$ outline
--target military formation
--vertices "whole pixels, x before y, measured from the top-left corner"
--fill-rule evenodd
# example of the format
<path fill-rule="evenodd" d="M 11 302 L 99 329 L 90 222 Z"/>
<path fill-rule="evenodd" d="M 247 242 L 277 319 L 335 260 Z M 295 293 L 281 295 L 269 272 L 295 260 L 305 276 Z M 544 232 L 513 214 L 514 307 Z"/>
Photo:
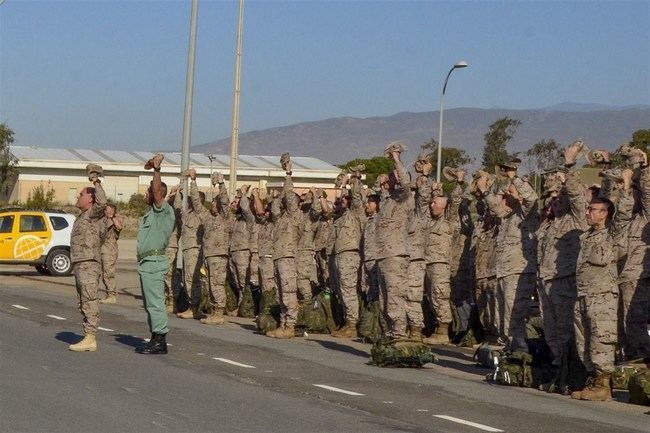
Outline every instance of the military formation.
<path fill-rule="evenodd" d="M 287 339 L 302 335 L 304 310 L 328 300 L 329 331 L 333 337 L 415 341 L 427 344 L 487 344 L 511 354 L 531 352 L 529 326 L 537 315 L 553 368 L 572 372 L 576 363 L 586 372 L 585 380 L 559 390 L 581 400 L 605 400 L 611 397 L 611 376 L 617 363 L 650 356 L 650 343 L 647 330 L 650 274 L 649 242 L 650 176 L 646 152 L 624 145 L 616 153 L 624 162 L 624 168 L 612 168 L 611 157 L 606 151 L 591 151 L 578 139 L 564 150 L 564 163 L 544 174 L 542 187 L 536 189 L 518 173 L 519 159 L 504 162 L 492 173 L 482 169 L 470 176 L 460 168 L 444 167 L 447 187 L 433 179 L 430 155 L 420 154 L 414 164 L 414 179 L 401 159 L 405 146 L 397 141 L 386 146 L 385 155 L 394 162 L 394 171 L 379 175 L 373 187 L 364 186 L 364 166 L 351 167 L 337 177 L 334 198 L 317 188 L 294 188 L 291 156 L 284 154 L 280 162 L 286 175 L 282 188 L 268 192 L 242 185 L 233 199 L 228 195 L 223 174 L 215 173 L 210 180 L 216 192 L 209 204 L 197 186 L 194 168 L 181 173 L 181 184 L 170 189 L 163 202 L 151 201 L 154 216 L 165 210 L 168 238 L 139 258 L 140 267 L 156 258 L 156 308 L 207 325 L 222 325 L 227 316 L 241 314 L 241 305 L 252 294 L 259 325 L 264 317 L 272 315 L 264 299 L 279 306 L 270 326 L 259 326 L 268 337 Z M 112 259 L 101 252 L 101 242 L 114 242 L 122 222 L 94 224 L 104 218 L 106 202 L 97 171 L 88 170 L 93 187 L 80 194 L 78 205 L 82 212 L 73 229 L 73 259 L 86 335 L 92 337 L 91 347 L 82 341 L 75 351 L 93 347 L 97 323 L 97 292 L 102 266 L 109 269 Z M 151 294 L 144 296 L 154 340 L 143 353 L 166 353 L 166 321 L 147 307 Z M 577 164 L 582 157 L 602 169 L 600 185 L 584 185 Z M 109 301 L 114 287 L 110 274 L 104 277 Z M 377 323 L 374 336 L 366 332 L 370 314 Z M 176 275 L 177 265 L 182 262 L 182 276 Z"/>

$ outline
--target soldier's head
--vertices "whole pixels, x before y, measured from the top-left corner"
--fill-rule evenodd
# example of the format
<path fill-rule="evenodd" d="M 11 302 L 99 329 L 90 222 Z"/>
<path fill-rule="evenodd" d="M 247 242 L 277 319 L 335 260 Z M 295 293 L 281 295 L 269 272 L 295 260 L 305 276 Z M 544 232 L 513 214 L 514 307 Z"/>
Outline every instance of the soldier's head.
<path fill-rule="evenodd" d="M 502 196 L 502 204 L 508 211 L 512 211 L 518 209 L 521 205 L 523 199 L 514 184 L 510 184 L 507 189 Z"/>
<path fill-rule="evenodd" d="M 91 187 L 85 187 L 79 193 L 76 205 L 77 208 L 83 211 L 90 209 L 94 205 L 95 201 L 95 188 Z"/>
<path fill-rule="evenodd" d="M 561 217 L 567 213 L 570 208 L 570 203 L 568 195 L 563 192 L 551 198 L 550 205 L 554 217 Z"/>
<path fill-rule="evenodd" d="M 235 196 L 235 198 L 231 201 L 230 206 L 231 211 L 238 212 L 240 209 L 240 198 L 239 196 Z"/>
<path fill-rule="evenodd" d="M 149 187 L 146 192 L 146 196 L 145 196 L 147 203 L 151 206 L 155 203 L 155 199 L 153 189 L 153 181 L 151 181 Z M 164 198 L 167 194 L 167 187 L 166 183 L 162 182 L 161 183 L 161 189 L 162 195 Z"/>
<path fill-rule="evenodd" d="M 610 200 L 598 197 L 593 197 L 587 208 L 586 215 L 587 222 L 590 226 L 598 228 L 604 227 L 612 216 L 614 211 L 614 205 Z"/>
<path fill-rule="evenodd" d="M 446 209 L 448 200 L 446 196 L 437 196 L 432 199 L 430 206 L 430 211 L 433 218 L 438 218 L 443 217 Z"/>
<path fill-rule="evenodd" d="M 112 218 L 115 216 L 116 212 L 116 207 L 115 205 L 111 203 L 112 204 L 107 204 L 105 210 L 105 214 L 107 218 Z"/>
<path fill-rule="evenodd" d="M 379 209 L 380 198 L 378 194 L 372 194 L 367 197 L 365 208 L 366 214 L 369 216 L 373 215 L 377 213 Z"/>

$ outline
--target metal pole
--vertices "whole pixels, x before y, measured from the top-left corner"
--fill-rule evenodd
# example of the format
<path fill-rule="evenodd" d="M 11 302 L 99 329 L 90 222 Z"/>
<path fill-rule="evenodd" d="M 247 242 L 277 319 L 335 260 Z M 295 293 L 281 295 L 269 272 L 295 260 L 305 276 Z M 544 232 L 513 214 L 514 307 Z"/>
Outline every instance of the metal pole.
<path fill-rule="evenodd" d="M 211 154 L 207 155 L 207 156 L 210 161 L 210 183 L 211 187 L 210 192 L 210 200 L 212 201 L 214 198 L 214 185 L 212 184 L 213 166 L 213 162 L 215 158 L 215 155 Z"/>
<path fill-rule="evenodd" d="M 444 98 L 446 90 L 448 80 L 455 67 L 454 65 L 449 71 L 444 82 L 440 103 L 439 120 L 439 130 L 437 150 L 436 180 L 439 184 L 441 178 L 442 152 L 442 132 L 443 120 L 444 102 Z"/>
<path fill-rule="evenodd" d="M 189 169 L 189 155 L 191 140 L 192 112 L 194 83 L 194 73 L 196 50 L 197 30 L 198 8 L 198 0 L 192 0 L 191 7 L 191 14 L 187 69 L 186 76 L 186 83 L 185 100 L 183 129 L 181 163 L 181 171 Z M 188 196 L 187 179 L 185 179 L 184 186 L 183 205 L 186 205 Z"/>
<path fill-rule="evenodd" d="M 244 0 L 239 0 L 239 14 L 236 53 L 235 73 L 233 103 L 232 125 L 231 150 L 229 176 L 229 192 L 231 196 L 234 195 L 237 188 L 237 168 L 238 152 L 239 130 L 240 101 L 241 79 L 241 65 L 243 38 L 244 2 Z"/>

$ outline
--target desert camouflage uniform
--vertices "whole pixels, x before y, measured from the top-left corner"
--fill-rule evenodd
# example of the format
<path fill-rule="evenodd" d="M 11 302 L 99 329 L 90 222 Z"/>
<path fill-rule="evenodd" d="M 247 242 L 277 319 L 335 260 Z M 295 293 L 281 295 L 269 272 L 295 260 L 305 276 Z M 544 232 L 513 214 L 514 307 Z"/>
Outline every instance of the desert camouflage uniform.
<path fill-rule="evenodd" d="M 202 252 L 207 268 L 210 293 L 210 307 L 218 313 L 225 313 L 226 303 L 225 287 L 227 272 L 230 227 L 232 220 L 229 210 L 229 198 L 227 190 L 224 184 L 219 184 L 219 192 L 215 199 L 220 203 L 219 212 L 214 214 L 203 206 L 201 202 L 196 182 L 192 181 L 190 185 L 190 198 L 203 227 Z"/>
<path fill-rule="evenodd" d="M 235 217 L 231 227 L 230 242 L 230 259 L 229 264 L 230 272 L 235 288 L 239 294 L 238 297 L 240 303 L 243 298 L 243 291 L 247 285 L 250 279 L 251 263 L 251 252 L 250 248 L 251 234 L 254 230 L 255 218 L 250 208 L 250 199 L 243 194 L 239 202 L 240 210 Z"/>
<path fill-rule="evenodd" d="M 91 208 L 81 213 L 76 219 L 73 225 L 70 243 L 70 253 L 79 301 L 79 308 L 82 315 L 84 334 L 96 335 L 99 322 L 98 294 L 99 282 L 101 274 L 101 226 L 100 221 L 104 214 L 106 203 L 105 193 L 100 183 L 95 183 L 95 202 Z"/>
<path fill-rule="evenodd" d="M 116 295 L 117 291 L 115 277 L 116 265 L 118 257 L 118 240 L 121 229 L 117 229 L 114 224 L 113 219 L 109 219 L 105 216 L 102 220 L 102 227 L 103 239 L 101 249 L 102 279 L 108 295 Z"/>
<path fill-rule="evenodd" d="M 280 198 L 273 201 L 271 209 L 274 226 L 273 231 L 273 251 L 274 269 L 279 291 L 279 296 L 282 306 L 281 325 L 287 328 L 294 327 L 296 323 L 298 311 L 296 254 L 298 249 L 301 212 L 299 205 L 299 197 L 293 192 L 293 184 L 291 176 L 287 175 L 285 179 L 283 190 Z"/>
<path fill-rule="evenodd" d="M 536 211 L 537 195 L 530 185 L 519 178 L 514 178 L 512 182 L 523 199 L 522 205 L 510 211 L 506 209 L 495 194 L 491 193 L 487 195 L 485 199 L 491 213 L 500 218 L 496 246 L 497 293 L 499 306 L 503 306 L 500 312 L 503 327 L 500 331 L 501 337 L 504 341 L 508 341 L 511 349 L 516 350 L 527 351 L 526 336 L 526 321 L 529 311 L 531 297 L 534 291 L 536 282 L 536 247 L 534 235 L 538 227 L 538 215 Z"/>
<path fill-rule="evenodd" d="M 362 186 L 360 180 L 353 176 L 350 180 L 350 206 L 334 223 L 335 239 L 334 248 L 335 262 L 338 281 L 337 287 L 343 302 L 345 322 L 349 324 L 356 324 L 359 318 L 359 304 L 358 295 L 360 280 L 360 271 L 361 259 L 359 250 L 361 243 L 362 231 L 366 218 L 361 190 Z"/>
<path fill-rule="evenodd" d="M 301 218 L 299 228 L 299 235 L 298 254 L 296 258 L 297 276 L 297 289 L 301 298 L 306 299 L 310 299 L 312 295 L 312 285 L 318 284 L 317 272 L 317 268 L 315 256 L 315 236 L 318 225 L 318 219 L 320 216 L 321 207 L 318 199 L 314 197 L 314 203 L 302 203 Z"/>
<path fill-rule="evenodd" d="M 566 175 L 565 189 L 568 201 L 565 207 L 549 221 L 541 226 L 537 233 L 538 245 L 539 276 L 542 284 L 539 291 L 539 299 L 541 306 L 544 328 L 544 336 L 555 358 L 559 358 L 574 338 L 574 308 L 577 294 L 575 276 L 577 259 L 580 251 L 580 235 L 588 229 L 586 218 L 586 201 L 583 187 L 575 170 L 570 170 Z"/>
<path fill-rule="evenodd" d="M 362 279 L 362 291 L 365 295 L 366 301 L 371 302 L 380 300 L 382 307 L 384 304 L 383 299 L 380 298 L 379 285 L 379 279 L 376 259 L 377 255 L 376 230 L 376 215 L 372 215 L 367 217 L 365 225 L 363 229 L 363 235 L 361 243 L 362 247 L 363 266 Z"/>
<path fill-rule="evenodd" d="M 263 216 L 257 216 L 256 219 L 259 226 L 258 231 L 259 266 L 259 283 L 262 291 L 267 291 L 272 290 L 277 296 L 277 286 L 275 278 L 273 262 L 273 231 L 274 225 L 270 218 Z"/>
<path fill-rule="evenodd" d="M 438 324 L 452 324 L 452 319 L 451 304 L 450 297 L 451 293 L 450 278 L 450 252 L 452 248 L 453 230 L 452 226 L 444 215 L 436 218 L 430 218 L 426 229 L 424 255 L 424 260 L 426 263 L 426 270 L 425 281 L 427 293 L 432 305 L 433 310 Z"/>
<path fill-rule="evenodd" d="M 165 277 L 165 296 L 167 305 L 175 305 L 174 301 L 178 295 L 178 287 L 175 287 L 176 277 L 178 270 L 177 264 L 179 247 L 178 244 L 180 238 L 182 222 L 181 221 L 181 210 L 182 202 L 181 195 L 177 193 L 168 200 L 174 211 L 176 220 L 173 232 L 170 237 L 168 245 L 165 251 L 169 267 Z"/>
<path fill-rule="evenodd" d="M 197 212 L 189 207 L 189 201 L 186 209 L 182 209 L 182 200 L 175 201 L 174 205 L 179 207 L 181 214 L 181 235 L 180 240 L 183 258 L 184 289 L 192 308 L 198 308 L 200 304 L 202 287 L 201 284 L 201 268 L 203 261 L 201 255 L 201 241 L 203 234 L 203 228 Z"/>
<path fill-rule="evenodd" d="M 402 162 L 397 162 L 395 166 L 398 172 L 400 185 L 396 185 L 395 190 L 382 197 L 379 211 L 376 218 L 377 261 L 378 265 L 380 286 L 383 296 L 386 300 L 386 314 L 389 319 L 389 325 L 393 334 L 398 337 L 407 337 L 407 313 L 406 306 L 408 290 L 404 283 L 408 280 L 409 251 L 407 246 L 409 214 L 411 206 L 409 202 L 410 194 L 410 179 L 407 171 Z"/>
<path fill-rule="evenodd" d="M 328 248 L 333 230 L 333 223 L 329 215 L 321 215 L 317 221 L 314 239 L 315 259 L 317 267 L 317 276 L 319 287 L 330 287 L 329 253 Z"/>

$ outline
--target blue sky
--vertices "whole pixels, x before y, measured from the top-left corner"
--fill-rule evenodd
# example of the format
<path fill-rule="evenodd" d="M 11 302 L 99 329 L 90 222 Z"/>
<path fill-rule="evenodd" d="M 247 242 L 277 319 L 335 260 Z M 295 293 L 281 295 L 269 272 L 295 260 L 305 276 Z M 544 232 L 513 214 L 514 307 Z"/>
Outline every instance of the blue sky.
<path fill-rule="evenodd" d="M 247 0 L 246 5 L 240 130 L 247 131 L 342 116 L 368 117 L 388 115 L 403 111 L 437 111 L 441 86 L 446 73 L 456 60 L 466 59 L 471 67 L 454 73 L 447 90 L 446 107 L 536 108 L 567 101 L 617 105 L 650 104 L 650 1 L 299 1 Z M 181 143 L 190 1 L 44 1 L 6 0 L 0 7 L 0 122 L 7 122 L 16 132 L 17 143 L 50 147 L 80 147 L 142 150 L 179 148 Z M 200 144 L 230 135 L 237 1 L 200 1 L 192 144 Z"/>

